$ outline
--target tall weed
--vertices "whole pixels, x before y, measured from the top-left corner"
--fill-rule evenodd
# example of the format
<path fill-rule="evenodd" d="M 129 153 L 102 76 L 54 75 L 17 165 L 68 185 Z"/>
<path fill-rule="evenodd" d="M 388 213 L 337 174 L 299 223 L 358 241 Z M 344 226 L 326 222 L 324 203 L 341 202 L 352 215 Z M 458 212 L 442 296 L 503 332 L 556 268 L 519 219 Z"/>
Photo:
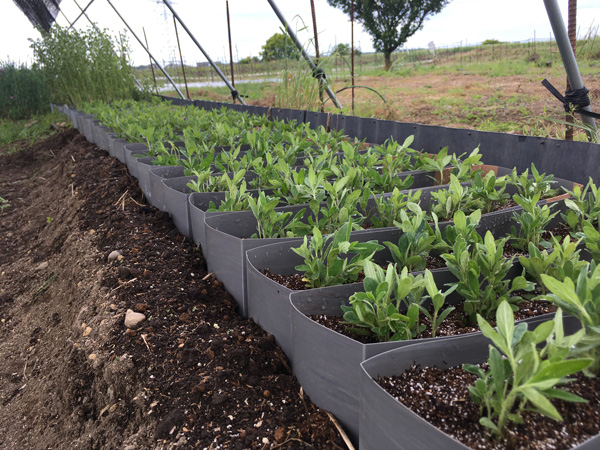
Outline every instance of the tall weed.
<path fill-rule="evenodd" d="M 121 34 L 117 43 L 104 31 L 90 29 L 86 31 L 70 30 L 56 26 L 47 33 L 42 32 L 42 38 L 31 42 L 37 62 L 45 75 L 52 101 L 76 106 L 84 102 L 99 100 L 106 101 L 131 98 L 135 92 L 133 70 L 129 63 L 129 50 L 125 36 Z"/>
<path fill-rule="evenodd" d="M 36 67 L 28 68 L 24 65 L 18 66 L 11 62 L 0 62 L 0 117 L 14 120 L 18 120 L 28 118 L 36 114 L 41 114 L 49 111 L 50 102 L 43 73 Z"/>

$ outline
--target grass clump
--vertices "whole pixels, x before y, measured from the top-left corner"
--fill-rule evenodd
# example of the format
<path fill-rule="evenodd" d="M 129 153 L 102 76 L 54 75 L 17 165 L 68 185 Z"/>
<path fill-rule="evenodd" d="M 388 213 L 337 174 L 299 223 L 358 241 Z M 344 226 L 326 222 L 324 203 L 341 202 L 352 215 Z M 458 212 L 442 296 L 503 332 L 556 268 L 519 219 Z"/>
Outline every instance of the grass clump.
<path fill-rule="evenodd" d="M 51 124 L 56 123 L 65 122 L 65 116 L 57 112 L 40 115 L 36 115 L 27 119 L 15 120 L 6 120 L 0 121 L 0 154 L 17 152 L 22 146 L 15 144 L 24 140 L 31 145 L 36 141 L 54 134 L 56 130 Z"/>

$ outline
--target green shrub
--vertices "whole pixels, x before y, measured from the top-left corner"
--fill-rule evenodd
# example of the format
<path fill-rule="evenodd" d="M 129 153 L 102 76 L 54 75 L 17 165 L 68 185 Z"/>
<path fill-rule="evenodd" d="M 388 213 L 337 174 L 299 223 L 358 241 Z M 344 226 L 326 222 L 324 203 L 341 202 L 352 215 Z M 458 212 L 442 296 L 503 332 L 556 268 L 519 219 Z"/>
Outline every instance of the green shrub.
<path fill-rule="evenodd" d="M 24 65 L 18 66 L 11 62 L 0 62 L 0 117 L 15 120 L 25 119 L 37 114 L 41 114 L 49 112 L 50 102 L 43 73 L 36 67 L 28 68 Z"/>
<path fill-rule="evenodd" d="M 85 31 L 69 30 L 56 26 L 47 33 L 42 32 L 42 38 L 31 42 L 35 57 L 46 78 L 52 101 L 77 106 L 83 102 L 100 100 L 105 101 L 131 98 L 136 91 L 134 83 L 133 68 L 129 65 L 127 40 L 122 34 L 116 43 L 106 32 L 95 29 Z"/>

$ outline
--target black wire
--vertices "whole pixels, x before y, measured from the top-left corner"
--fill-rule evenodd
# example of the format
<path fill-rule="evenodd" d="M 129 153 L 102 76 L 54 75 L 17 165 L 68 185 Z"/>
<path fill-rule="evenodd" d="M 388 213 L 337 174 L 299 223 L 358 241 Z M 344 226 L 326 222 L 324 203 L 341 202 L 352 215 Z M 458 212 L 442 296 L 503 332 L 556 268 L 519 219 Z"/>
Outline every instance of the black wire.
<path fill-rule="evenodd" d="M 582 89 L 566 90 L 564 97 L 546 78 L 541 82 L 563 105 L 565 111 L 569 113 L 573 110 L 576 113 L 590 117 L 600 119 L 600 113 L 597 113 L 584 110 L 582 108 L 590 106 L 589 91 L 585 86 Z"/>

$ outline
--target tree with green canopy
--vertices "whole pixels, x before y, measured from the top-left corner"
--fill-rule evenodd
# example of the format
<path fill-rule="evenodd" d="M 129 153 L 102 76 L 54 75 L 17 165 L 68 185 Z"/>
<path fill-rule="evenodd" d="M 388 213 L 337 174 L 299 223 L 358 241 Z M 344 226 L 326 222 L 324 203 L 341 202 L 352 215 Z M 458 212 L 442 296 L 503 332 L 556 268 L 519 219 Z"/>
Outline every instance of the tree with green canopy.
<path fill-rule="evenodd" d="M 391 53 L 405 43 L 409 37 L 422 28 L 425 21 L 428 17 L 441 11 L 451 0 L 327 0 L 330 5 L 343 10 L 345 14 L 350 14 L 352 3 L 354 3 L 354 17 L 356 21 L 362 24 L 368 33 L 372 36 L 375 49 L 384 54 L 385 66 L 386 71 L 391 68 Z"/>
<path fill-rule="evenodd" d="M 260 55 L 263 61 L 268 61 L 282 59 L 298 59 L 300 54 L 300 53 L 292 40 L 287 34 L 281 33 L 276 33 L 267 40 L 260 53 Z"/>

